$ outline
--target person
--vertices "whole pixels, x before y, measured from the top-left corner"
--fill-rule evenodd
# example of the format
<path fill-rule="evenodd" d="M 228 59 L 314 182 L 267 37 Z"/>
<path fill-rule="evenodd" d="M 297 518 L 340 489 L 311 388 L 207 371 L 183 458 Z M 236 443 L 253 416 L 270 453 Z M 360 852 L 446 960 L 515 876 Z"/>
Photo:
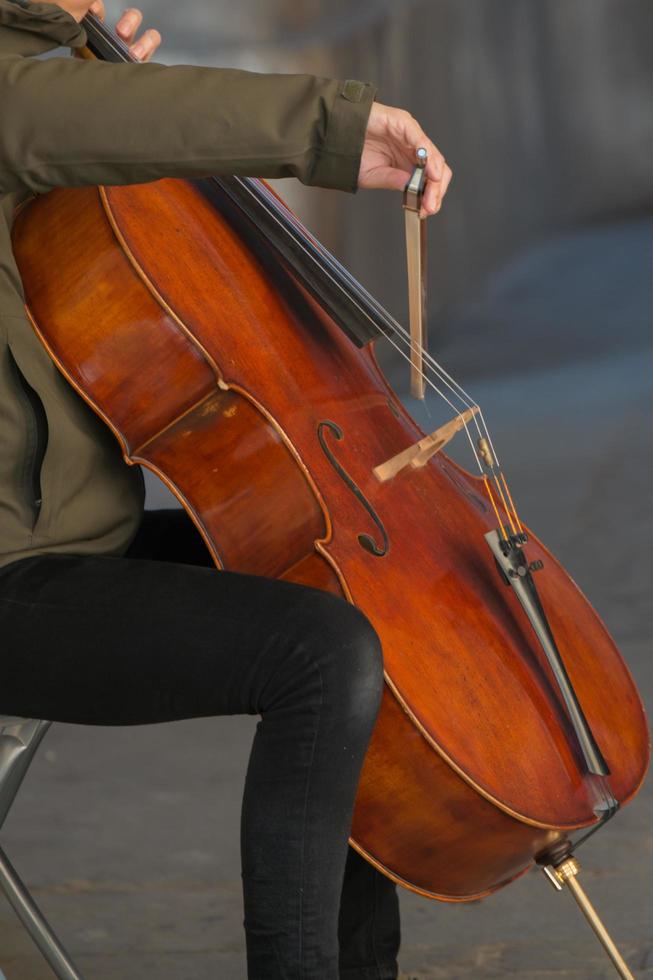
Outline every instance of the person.
<path fill-rule="evenodd" d="M 152 29 L 139 36 L 141 13 L 128 9 L 116 29 L 143 64 L 112 65 L 80 59 L 31 57 L 63 45 L 77 50 L 86 42 L 81 20 L 89 9 L 103 17 L 102 2 L 0 0 L 0 635 L 0 713 L 90 725 L 131 725 L 242 712 L 260 716 L 247 773 L 242 812 L 242 860 L 248 976 L 257 980 L 373 980 L 396 978 L 399 925 L 395 886 L 347 847 L 358 776 L 377 713 L 382 687 L 382 661 L 378 637 L 363 615 L 342 599 L 303 586 L 215 570 L 184 512 L 143 512 L 143 483 L 137 468 L 127 467 L 111 434 L 59 374 L 26 321 L 20 277 L 11 251 L 11 226 L 16 207 L 32 195 L 72 185 L 113 185 L 224 173 L 265 177 L 296 177 L 307 184 L 353 192 L 358 188 L 403 189 L 419 145 L 430 151 L 423 213 L 438 211 L 452 175 L 443 157 L 409 113 L 377 103 L 372 85 L 303 75 L 271 75 L 150 63 L 161 39 Z"/>

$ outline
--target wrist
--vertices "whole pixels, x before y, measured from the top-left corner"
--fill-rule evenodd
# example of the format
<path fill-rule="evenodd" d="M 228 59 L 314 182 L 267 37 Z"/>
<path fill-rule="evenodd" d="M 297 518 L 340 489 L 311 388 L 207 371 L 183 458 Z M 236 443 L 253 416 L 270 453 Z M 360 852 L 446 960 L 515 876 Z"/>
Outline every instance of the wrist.
<path fill-rule="evenodd" d="M 316 152 L 316 158 L 309 184 L 352 192 L 357 190 L 361 157 L 366 137 L 369 116 L 375 93 L 375 87 L 367 83 L 350 80 L 338 83 L 335 95 L 331 103 L 323 142 Z"/>

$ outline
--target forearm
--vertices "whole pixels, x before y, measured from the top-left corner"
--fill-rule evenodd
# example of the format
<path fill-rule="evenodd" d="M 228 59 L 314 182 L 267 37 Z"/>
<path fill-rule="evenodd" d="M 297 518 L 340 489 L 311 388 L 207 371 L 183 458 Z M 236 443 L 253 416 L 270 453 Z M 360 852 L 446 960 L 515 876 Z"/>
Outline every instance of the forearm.
<path fill-rule="evenodd" d="M 301 75 L 260 75 L 232 70 L 152 65 L 115 65 L 61 58 L 43 62 L 15 58 L 0 59 L 0 193 L 21 189 L 42 192 L 57 186 L 139 183 L 167 176 L 187 177 L 223 173 L 272 177 L 295 176 L 305 183 L 355 190 L 366 125 L 374 93 L 370 86 L 348 84 Z"/>

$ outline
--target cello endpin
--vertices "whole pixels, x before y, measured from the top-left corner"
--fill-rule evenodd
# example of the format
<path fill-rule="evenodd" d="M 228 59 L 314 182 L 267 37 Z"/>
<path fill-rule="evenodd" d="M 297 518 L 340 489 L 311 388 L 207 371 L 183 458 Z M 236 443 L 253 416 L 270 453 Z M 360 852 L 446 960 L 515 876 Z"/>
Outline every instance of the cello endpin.
<path fill-rule="evenodd" d="M 583 887 L 578 880 L 580 865 L 578 860 L 570 854 L 557 864 L 551 865 L 543 865 L 543 869 L 549 880 L 557 890 L 562 891 L 566 885 L 612 962 L 619 976 L 624 980 L 636 980 L 631 972 L 588 897 Z"/>

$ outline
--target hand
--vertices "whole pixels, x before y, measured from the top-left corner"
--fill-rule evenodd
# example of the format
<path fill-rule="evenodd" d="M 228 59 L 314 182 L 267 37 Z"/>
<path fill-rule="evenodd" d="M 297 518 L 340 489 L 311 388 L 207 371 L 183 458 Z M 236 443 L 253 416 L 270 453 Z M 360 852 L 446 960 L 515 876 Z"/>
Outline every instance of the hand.
<path fill-rule="evenodd" d="M 150 60 L 160 45 L 162 40 L 160 33 L 154 29 L 148 29 L 137 39 L 136 35 L 141 26 L 143 19 L 141 11 L 135 8 L 129 8 L 123 13 L 116 26 L 116 33 L 128 46 L 131 53 L 138 61 L 145 62 Z M 92 12 L 97 14 L 100 18 L 104 20 L 104 0 L 95 0 L 91 7 Z"/>
<path fill-rule="evenodd" d="M 148 61 L 154 54 L 161 43 L 161 35 L 157 30 L 148 29 L 137 39 L 136 34 L 140 27 L 144 16 L 138 9 L 130 8 L 123 13 L 116 27 L 117 34 L 128 46 L 133 56 L 140 61 Z M 57 5 L 64 9 L 79 22 L 89 11 L 97 16 L 101 20 L 105 20 L 105 0 L 62 0 L 57 0 Z"/>
<path fill-rule="evenodd" d="M 374 102 L 370 113 L 361 160 L 358 184 L 359 188 L 378 188 L 396 190 L 403 190 L 412 173 L 416 163 L 416 150 L 422 146 L 427 150 L 426 183 L 423 198 L 422 217 L 438 213 L 452 177 L 452 172 L 441 153 L 427 137 L 415 119 L 406 111 Z"/>

